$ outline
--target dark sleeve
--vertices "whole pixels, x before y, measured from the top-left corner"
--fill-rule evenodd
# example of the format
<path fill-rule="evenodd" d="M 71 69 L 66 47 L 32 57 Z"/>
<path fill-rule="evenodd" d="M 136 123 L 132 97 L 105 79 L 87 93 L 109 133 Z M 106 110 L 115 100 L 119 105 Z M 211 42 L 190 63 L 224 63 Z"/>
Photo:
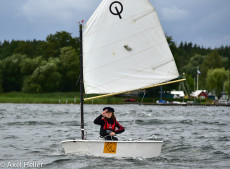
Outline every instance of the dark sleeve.
<path fill-rule="evenodd" d="M 100 115 L 94 120 L 94 123 L 100 125 L 104 125 L 104 120 L 102 120 L 102 117 L 104 116 Z"/>
<path fill-rule="evenodd" d="M 115 130 L 115 134 L 119 134 L 125 131 L 124 127 L 121 125 L 116 121 L 116 127 L 119 128 Z"/>

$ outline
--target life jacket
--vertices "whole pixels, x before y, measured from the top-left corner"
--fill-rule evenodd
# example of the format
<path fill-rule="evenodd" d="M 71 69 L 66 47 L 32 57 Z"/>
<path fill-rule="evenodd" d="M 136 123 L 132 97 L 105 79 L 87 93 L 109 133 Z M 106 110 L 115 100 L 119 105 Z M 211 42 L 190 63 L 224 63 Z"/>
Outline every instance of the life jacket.
<path fill-rule="evenodd" d="M 116 125 L 116 121 L 115 119 L 112 125 L 108 123 L 108 120 L 104 118 L 103 119 L 105 123 L 103 127 L 104 130 L 110 130 L 115 132 Z"/>

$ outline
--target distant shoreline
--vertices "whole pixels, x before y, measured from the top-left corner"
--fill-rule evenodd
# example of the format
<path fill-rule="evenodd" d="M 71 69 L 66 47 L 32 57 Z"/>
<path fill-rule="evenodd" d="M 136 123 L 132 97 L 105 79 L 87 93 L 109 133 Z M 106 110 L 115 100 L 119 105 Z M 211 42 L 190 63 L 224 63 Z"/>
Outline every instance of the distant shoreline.
<path fill-rule="evenodd" d="M 80 97 L 79 92 L 66 92 L 46 93 L 31 93 L 15 92 L 11 92 L 9 93 L 0 93 L 0 103 L 15 103 L 42 104 L 79 104 L 80 102 Z M 86 101 L 85 104 L 93 104 L 91 103 L 98 104 L 123 104 L 124 102 L 124 98 L 118 97 L 108 97 L 106 98 L 98 99 L 90 101 Z M 86 95 L 86 97 L 91 97 L 90 95 Z"/>
<path fill-rule="evenodd" d="M 0 103 L 13 103 L 18 104 L 16 103 L 29 104 L 79 104 L 80 102 L 80 97 L 78 92 L 69 92 L 43 93 L 29 93 L 15 92 L 11 92 L 9 93 L 0 93 Z M 114 97 L 109 97 L 98 99 L 97 99 L 90 101 L 86 101 L 83 103 L 88 104 L 140 104 L 140 103 L 136 97 L 136 100 L 132 102 L 126 102 L 127 98 L 123 97 L 119 97 L 113 96 Z M 221 106 L 230 107 L 230 104 L 214 104 L 206 103 L 196 104 L 198 103 L 192 104 L 160 104 L 154 103 L 152 99 L 146 98 L 141 105 L 165 106 Z M 85 97 L 91 97 L 90 95 L 86 95 Z"/>
<path fill-rule="evenodd" d="M 196 106 L 203 107 L 230 107 L 230 105 L 223 105 L 207 104 L 163 104 L 147 103 L 143 103 L 140 105 L 147 106 L 170 106 L 187 107 L 192 107 Z M 23 102 L 17 103 L 19 102 L 0 102 L 0 104 L 50 104 L 65 105 L 63 104 L 70 105 L 79 105 L 79 103 L 73 104 L 75 103 L 41 103 L 43 102 L 39 103 L 34 103 L 30 102 L 30 103 Z M 139 103 L 93 103 L 93 104 L 98 105 L 108 104 L 113 105 L 126 105 L 124 104 L 128 105 L 128 104 L 132 105 L 136 105 Z M 90 104 L 92 105 L 92 103 L 87 103 L 84 105 L 90 105 Z"/>
<path fill-rule="evenodd" d="M 223 104 L 163 104 L 149 103 L 143 103 L 143 105 L 153 105 L 168 106 L 206 106 L 217 107 L 221 106 L 230 107 L 230 104 L 227 105 Z"/>

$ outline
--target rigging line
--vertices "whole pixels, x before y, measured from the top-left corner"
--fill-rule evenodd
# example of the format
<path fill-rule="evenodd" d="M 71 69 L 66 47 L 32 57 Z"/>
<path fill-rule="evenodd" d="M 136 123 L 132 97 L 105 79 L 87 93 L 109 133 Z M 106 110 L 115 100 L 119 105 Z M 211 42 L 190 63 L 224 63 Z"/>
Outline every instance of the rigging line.
<path fill-rule="evenodd" d="M 136 121 L 137 115 L 142 104 L 146 94 L 146 90 L 144 90 L 144 93 L 142 98 L 140 102 L 137 101 L 138 105 L 138 108 L 136 110 L 135 116 L 130 128 L 130 131 L 128 131 L 129 138 L 131 138 L 131 132 Z"/>
<path fill-rule="evenodd" d="M 153 89 L 149 88 L 151 89 L 145 90 L 145 94 L 146 94 L 157 89 L 158 88 L 151 88 Z"/>
<path fill-rule="evenodd" d="M 186 89 L 186 86 L 185 88 L 184 82 L 181 82 L 183 88 L 183 92 L 184 90 L 185 92 L 189 97 L 189 93 Z"/>
<path fill-rule="evenodd" d="M 190 87 L 187 82 L 186 80 L 186 85 L 188 89 L 189 93 L 189 97 L 192 92 L 191 88 Z"/>
<path fill-rule="evenodd" d="M 79 77 L 76 83 L 76 87 L 77 86 L 80 80 L 81 75 L 79 75 Z"/>

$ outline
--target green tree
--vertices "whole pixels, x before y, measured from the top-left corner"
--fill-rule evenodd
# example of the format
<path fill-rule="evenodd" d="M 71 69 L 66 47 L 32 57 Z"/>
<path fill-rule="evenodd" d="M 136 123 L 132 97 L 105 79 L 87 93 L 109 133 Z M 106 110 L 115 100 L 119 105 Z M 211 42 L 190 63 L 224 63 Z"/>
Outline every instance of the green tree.
<path fill-rule="evenodd" d="M 230 70 L 228 70 L 227 72 L 228 76 L 227 74 L 228 77 L 226 81 L 224 83 L 224 92 L 225 90 L 227 94 L 230 95 Z"/>
<path fill-rule="evenodd" d="M 24 80 L 22 91 L 25 92 L 38 93 L 42 92 L 42 90 L 39 81 L 38 83 L 36 78 L 37 77 L 35 77 L 31 75 L 32 76 L 27 76 Z"/>
<path fill-rule="evenodd" d="M 230 95 L 230 82 L 229 81 L 225 81 L 224 84 L 224 92 L 225 90 L 227 94 Z"/>
<path fill-rule="evenodd" d="M 20 91 L 23 83 L 23 77 L 20 72 L 20 65 L 23 60 L 27 58 L 26 55 L 15 54 L 9 57 L 8 57 L 2 61 L 1 71 L 2 73 L 2 87 L 4 92 L 16 91 Z"/>
<path fill-rule="evenodd" d="M 227 71 L 223 68 L 217 68 L 215 69 L 210 69 L 207 74 L 206 84 L 207 86 L 209 91 L 215 91 L 216 96 L 220 99 L 221 93 L 223 90 L 224 83 L 227 79 L 228 75 L 228 71 Z"/>
<path fill-rule="evenodd" d="M 180 55 L 179 54 L 179 50 L 176 45 L 176 44 L 171 36 L 166 36 L 167 41 L 169 45 L 171 51 L 175 60 L 177 66 L 179 70 L 180 71 L 182 67 L 182 59 Z"/>
<path fill-rule="evenodd" d="M 42 56 L 37 57 L 32 59 L 33 58 L 27 58 L 23 60 L 22 61 L 20 64 L 20 69 L 21 73 L 25 76 L 31 75 L 34 71 L 42 62 Z"/>
<path fill-rule="evenodd" d="M 0 59 L 0 93 L 4 92 L 3 91 L 2 84 L 2 61 Z"/>
<path fill-rule="evenodd" d="M 51 58 L 47 61 L 42 61 L 41 65 L 36 68 L 31 76 L 29 76 L 25 79 L 23 89 L 24 92 L 52 92 L 59 91 L 60 83 L 61 79 L 61 75 L 58 70 L 58 66 L 60 63 L 60 62 L 59 58 Z"/>
<path fill-rule="evenodd" d="M 225 62 L 223 66 L 226 68 L 224 69 L 229 69 L 230 65 L 230 46 L 221 46 L 221 47 L 217 49 L 219 54 L 224 58 L 227 58 L 228 60 L 228 62 Z"/>
<path fill-rule="evenodd" d="M 230 62 L 229 58 L 225 57 L 222 57 L 221 62 L 222 67 L 225 67 L 223 68 L 228 69 L 230 66 Z"/>
<path fill-rule="evenodd" d="M 190 74 L 192 77 L 195 77 L 197 73 L 197 67 L 201 66 L 200 65 L 206 57 L 207 56 L 198 55 L 200 54 L 196 54 L 192 57 L 191 57 L 187 65 L 183 67 L 182 71 L 183 69 L 183 73 L 184 71 L 186 74 Z"/>
<path fill-rule="evenodd" d="M 2 59 L 2 60 L 6 58 L 7 57 L 11 56 L 13 54 L 12 49 L 12 47 L 9 41 L 5 41 L 1 44 L 0 55 L 0 59 Z"/>
<path fill-rule="evenodd" d="M 61 32 L 56 32 L 56 34 L 51 34 L 47 36 L 46 41 L 47 42 L 44 47 L 45 51 L 44 56 L 46 58 L 53 57 L 57 57 L 59 56 L 61 51 L 59 50 L 63 47 L 71 46 L 75 47 L 79 46 L 76 39 L 72 38 L 71 34 L 67 32 L 63 31 Z"/>
<path fill-rule="evenodd" d="M 206 86 L 206 81 L 207 73 L 209 70 L 210 69 L 221 68 L 222 64 L 221 66 L 221 61 L 222 59 L 220 55 L 218 54 L 217 50 L 214 50 L 210 53 L 209 53 L 202 63 L 200 69 L 201 73 L 199 81 L 203 88 Z"/>
<path fill-rule="evenodd" d="M 33 45 L 30 41 L 14 41 L 15 45 L 14 53 L 23 54 L 27 55 L 28 56 L 33 56 L 33 52 L 35 51 L 35 47 Z M 12 41 L 11 44 L 13 43 Z"/>
<path fill-rule="evenodd" d="M 79 74 L 80 69 L 80 65 L 79 56 L 76 51 L 76 50 L 71 47 L 65 47 L 61 49 L 60 59 L 61 63 L 61 72 L 63 76 L 62 77 L 62 81 L 61 85 L 62 87 L 62 91 L 76 91 L 77 88 L 76 83 L 80 73 Z"/>
<path fill-rule="evenodd" d="M 204 76 L 206 76 L 209 69 L 211 69 L 220 68 L 221 66 L 221 62 L 222 58 L 221 57 L 218 53 L 217 50 L 215 50 L 211 52 L 204 60 L 201 67 L 201 71 Z"/>

